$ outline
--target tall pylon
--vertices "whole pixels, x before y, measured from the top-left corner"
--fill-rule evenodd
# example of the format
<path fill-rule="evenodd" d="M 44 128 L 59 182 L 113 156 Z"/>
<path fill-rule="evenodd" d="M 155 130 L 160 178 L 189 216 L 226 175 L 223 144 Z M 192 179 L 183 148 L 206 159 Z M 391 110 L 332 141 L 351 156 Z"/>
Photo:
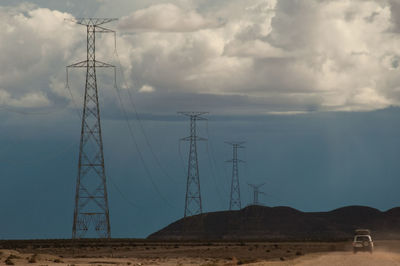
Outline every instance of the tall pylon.
<path fill-rule="evenodd" d="M 197 131 L 196 122 L 199 120 L 208 120 L 201 116 L 209 113 L 207 112 L 179 112 L 177 113 L 186 116 L 190 118 L 190 136 L 181 139 L 181 140 L 190 142 L 190 147 L 188 161 L 187 184 L 186 189 L 185 204 L 184 217 L 200 214 L 202 213 L 202 205 L 200 185 L 199 172 L 198 160 L 197 151 L 197 141 L 206 141 L 207 139 L 197 136 Z"/>
<path fill-rule="evenodd" d="M 79 18 L 70 20 L 80 25 L 86 26 L 87 34 L 87 59 L 83 61 L 67 66 L 67 78 L 69 68 L 86 68 L 86 79 L 82 117 L 77 180 L 76 185 L 75 205 L 74 212 L 72 232 L 72 238 L 111 238 L 111 232 L 105 170 L 104 163 L 103 146 L 97 84 L 96 67 L 113 67 L 115 75 L 115 66 L 96 60 L 96 33 L 115 33 L 115 32 L 100 26 L 117 19 L 103 18 Z"/>
<path fill-rule="evenodd" d="M 263 183 L 258 185 L 252 184 L 248 184 L 249 186 L 253 188 L 253 204 L 251 205 L 260 205 L 259 200 L 259 194 L 265 194 L 263 191 L 262 193 L 259 189 L 266 183 Z"/>
<path fill-rule="evenodd" d="M 236 209 L 240 210 L 241 208 L 240 187 L 239 176 L 238 163 L 241 162 L 245 162 L 242 160 L 238 159 L 238 149 L 240 148 L 244 148 L 243 144 L 246 142 L 241 141 L 243 142 L 224 142 L 232 146 L 233 152 L 232 159 L 225 162 L 232 162 L 232 179 L 231 184 L 230 203 L 229 210 L 233 210 Z"/>

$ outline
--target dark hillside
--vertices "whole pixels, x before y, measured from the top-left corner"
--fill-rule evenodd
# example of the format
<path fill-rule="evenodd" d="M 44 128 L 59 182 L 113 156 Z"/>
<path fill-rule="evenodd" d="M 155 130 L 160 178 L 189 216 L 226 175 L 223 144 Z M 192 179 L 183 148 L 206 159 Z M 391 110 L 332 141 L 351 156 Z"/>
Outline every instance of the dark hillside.
<path fill-rule="evenodd" d="M 374 237 L 378 239 L 400 239 L 400 208 L 396 208 L 383 212 L 373 208 L 360 206 L 352 206 L 340 208 L 329 212 L 302 212 L 292 208 L 286 207 L 249 206 L 239 211 L 227 211 L 207 213 L 179 220 L 152 234 L 147 238 L 157 240 L 191 239 L 208 240 L 241 240 L 301 241 L 305 240 L 320 241 L 342 240 L 352 238 L 354 230 L 358 228 L 367 228 L 371 230 Z"/>

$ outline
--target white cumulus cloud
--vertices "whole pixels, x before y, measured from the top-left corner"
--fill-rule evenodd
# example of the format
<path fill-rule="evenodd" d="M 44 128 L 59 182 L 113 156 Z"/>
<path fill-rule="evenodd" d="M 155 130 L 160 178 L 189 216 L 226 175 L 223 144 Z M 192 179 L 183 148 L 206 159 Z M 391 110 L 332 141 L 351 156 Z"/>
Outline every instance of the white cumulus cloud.
<path fill-rule="evenodd" d="M 214 27 L 218 25 L 217 21 L 213 19 L 208 19 L 193 10 L 186 10 L 180 7 L 170 3 L 165 3 L 151 6 L 147 8 L 138 10 L 122 18 L 119 23 L 119 29 L 124 30 L 138 30 L 157 31 L 180 32 L 187 32 L 199 30 L 205 28 Z"/>
<path fill-rule="evenodd" d="M 400 9 L 397 1 L 359 0 L 223 0 L 219 1 L 203 0 L 163 0 L 141 1 L 134 4 L 126 0 L 118 0 L 124 15 L 117 25 L 106 25 L 117 28 L 118 58 L 114 54 L 114 43 L 111 37 L 98 37 L 97 59 L 119 65 L 120 59 L 124 78 L 119 80 L 121 89 L 131 89 L 140 110 L 144 112 L 171 112 L 191 106 L 198 109 L 204 107 L 213 112 L 226 113 L 296 113 L 318 110 L 371 110 L 400 104 L 400 37 L 399 33 Z M 65 80 L 65 66 L 85 58 L 85 32 L 83 27 L 65 23 L 64 19 L 73 15 L 42 6 L 20 5 L 0 8 L 0 64 L 0 84 L 12 99 L 22 99 L 26 95 L 41 95 L 47 98 L 50 105 L 69 100 L 69 95 L 62 86 Z M 100 100 L 107 106 L 115 106 L 115 98 L 112 90 L 102 89 L 112 86 L 113 79 L 99 71 Z M 71 78 L 75 83 L 71 88 L 76 98 L 82 98 L 84 80 L 79 80 L 72 74 Z M 98 10 L 105 10 L 116 3 L 109 0 L 98 2 Z M 90 5 L 81 4 L 84 13 L 89 9 Z"/>

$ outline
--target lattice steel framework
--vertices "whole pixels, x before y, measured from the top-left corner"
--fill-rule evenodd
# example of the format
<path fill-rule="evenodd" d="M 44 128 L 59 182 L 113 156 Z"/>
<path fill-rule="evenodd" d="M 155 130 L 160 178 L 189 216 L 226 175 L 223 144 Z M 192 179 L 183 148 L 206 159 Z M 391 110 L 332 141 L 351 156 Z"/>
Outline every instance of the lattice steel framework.
<path fill-rule="evenodd" d="M 197 136 L 197 132 L 196 123 L 199 120 L 206 120 L 206 118 L 200 117 L 208 112 L 180 112 L 178 113 L 190 117 L 190 136 L 189 136 L 180 140 L 188 141 L 190 142 L 190 146 L 188 162 L 187 182 L 186 191 L 185 204 L 184 217 L 200 214 L 202 213 L 202 204 L 200 186 L 199 171 L 197 151 L 197 141 L 204 141 L 207 139 Z"/>
<path fill-rule="evenodd" d="M 253 188 L 253 205 L 260 205 L 259 200 L 259 194 L 265 194 L 263 191 L 262 193 L 259 189 L 266 183 L 263 183 L 258 185 L 252 184 L 248 184 L 249 186 Z"/>
<path fill-rule="evenodd" d="M 83 61 L 67 66 L 67 78 L 69 68 L 86 68 L 86 79 L 82 117 L 78 170 L 76 188 L 75 203 L 72 234 L 72 238 L 90 238 L 94 237 L 107 238 L 111 238 L 111 229 L 110 224 L 108 200 L 104 162 L 103 145 L 97 84 L 96 67 L 109 67 L 114 68 L 115 75 L 115 66 L 96 60 L 96 33 L 116 33 L 113 31 L 99 26 L 117 19 L 105 18 L 81 18 L 71 20 L 76 23 L 85 26 L 87 30 L 87 59 Z"/>
<path fill-rule="evenodd" d="M 232 146 L 233 152 L 232 159 L 225 162 L 232 162 L 232 177 L 231 186 L 230 203 L 229 210 L 241 209 L 240 187 L 239 176 L 238 163 L 241 162 L 245 162 L 242 160 L 238 159 L 238 149 L 240 148 L 244 148 L 243 144 L 246 142 L 225 142 L 228 144 Z"/>

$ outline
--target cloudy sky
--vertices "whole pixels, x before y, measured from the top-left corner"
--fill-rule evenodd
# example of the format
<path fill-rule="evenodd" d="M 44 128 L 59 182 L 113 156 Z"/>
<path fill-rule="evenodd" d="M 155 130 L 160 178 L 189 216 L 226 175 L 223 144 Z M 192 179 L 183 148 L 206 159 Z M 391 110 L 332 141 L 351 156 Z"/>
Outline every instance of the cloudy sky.
<path fill-rule="evenodd" d="M 267 206 L 286 205 L 308 211 L 328 210 L 350 204 L 362 204 L 385 210 L 399 205 L 400 200 L 396 189 L 400 184 L 400 141 L 398 137 L 400 130 L 400 0 L 145 0 L 69 0 L 65 1 L 43 0 L 1 0 L 0 5 L 0 144 L 1 185 L 0 190 L 0 208 L 5 218 L 0 221 L 0 238 L 70 237 L 80 127 L 79 109 L 82 103 L 84 75 L 79 69 L 69 72 L 69 91 L 66 87 L 66 66 L 85 59 L 85 29 L 68 21 L 75 17 L 114 17 L 120 19 L 106 26 L 116 30 L 116 47 L 112 33 L 97 37 L 97 59 L 117 65 L 117 83 L 120 93 L 114 88 L 113 71 L 99 70 L 99 86 L 113 235 L 117 237 L 143 237 L 182 216 L 185 180 L 184 171 L 188 146 L 177 141 L 188 134 L 187 121 L 177 116 L 175 111 L 188 110 L 210 111 L 209 122 L 199 123 L 199 132 L 210 141 L 199 144 L 200 168 L 205 211 L 224 210 L 228 205 L 230 167 L 223 163 L 232 153 L 223 140 L 239 139 L 247 141 L 247 147 L 241 156 L 248 161 L 242 168 L 243 206 L 252 198 L 246 183 L 266 183 L 263 201 Z M 143 120 L 139 124 L 135 110 Z M 133 128 L 134 140 L 128 126 Z M 145 167 L 151 168 L 150 177 Z"/>

